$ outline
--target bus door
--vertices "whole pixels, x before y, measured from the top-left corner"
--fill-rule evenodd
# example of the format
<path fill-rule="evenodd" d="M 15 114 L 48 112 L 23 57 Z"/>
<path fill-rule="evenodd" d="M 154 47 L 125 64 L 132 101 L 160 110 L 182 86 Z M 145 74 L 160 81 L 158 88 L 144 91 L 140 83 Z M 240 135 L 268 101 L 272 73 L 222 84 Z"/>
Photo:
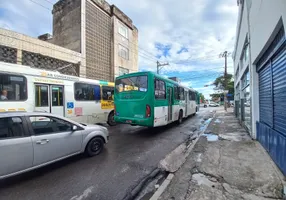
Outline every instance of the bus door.
<path fill-rule="evenodd" d="M 188 116 L 188 112 L 189 100 L 189 96 L 188 91 L 185 91 L 185 116 Z"/>
<path fill-rule="evenodd" d="M 172 87 L 168 87 L 168 121 L 171 121 L 172 119 L 172 111 L 173 97 L 173 91 Z"/>
<path fill-rule="evenodd" d="M 59 85 L 36 84 L 35 84 L 35 111 L 42 111 L 51 113 L 56 114 L 62 116 L 64 116 L 64 98 L 63 100 L 64 87 Z"/>

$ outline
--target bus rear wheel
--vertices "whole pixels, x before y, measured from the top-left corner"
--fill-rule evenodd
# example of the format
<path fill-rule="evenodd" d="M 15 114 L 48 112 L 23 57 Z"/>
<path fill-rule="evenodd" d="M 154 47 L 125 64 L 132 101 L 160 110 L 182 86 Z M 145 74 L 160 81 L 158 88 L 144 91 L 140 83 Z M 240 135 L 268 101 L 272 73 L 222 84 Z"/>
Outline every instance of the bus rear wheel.
<path fill-rule="evenodd" d="M 180 110 L 178 120 L 178 124 L 181 124 L 183 120 L 183 114 L 182 110 Z"/>
<path fill-rule="evenodd" d="M 116 124 L 116 123 L 114 119 L 114 111 L 112 111 L 111 113 L 110 111 L 110 115 L 109 113 L 107 124 L 110 126 L 115 126 Z"/>

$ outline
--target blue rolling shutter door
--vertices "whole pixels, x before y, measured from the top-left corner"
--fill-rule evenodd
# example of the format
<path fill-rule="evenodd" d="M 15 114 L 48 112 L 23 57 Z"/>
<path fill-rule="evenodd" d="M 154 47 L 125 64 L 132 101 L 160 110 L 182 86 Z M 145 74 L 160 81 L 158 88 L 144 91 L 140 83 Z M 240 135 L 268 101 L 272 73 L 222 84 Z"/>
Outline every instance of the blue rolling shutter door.
<path fill-rule="evenodd" d="M 284 46 L 284 47 L 272 60 L 273 82 L 273 126 L 274 130 L 279 132 L 285 136 L 286 136 L 286 46 Z"/>
<path fill-rule="evenodd" d="M 283 26 L 278 33 L 270 46 L 257 64 L 257 70 L 259 74 L 259 102 L 260 120 L 257 124 L 257 139 L 269 153 L 271 157 L 286 176 L 286 40 Z M 264 61 L 268 64 L 263 65 Z"/>
<path fill-rule="evenodd" d="M 270 64 L 267 64 L 259 73 L 259 106 L 260 118 L 260 122 L 272 127 L 272 98 L 271 79 L 271 69 Z"/>

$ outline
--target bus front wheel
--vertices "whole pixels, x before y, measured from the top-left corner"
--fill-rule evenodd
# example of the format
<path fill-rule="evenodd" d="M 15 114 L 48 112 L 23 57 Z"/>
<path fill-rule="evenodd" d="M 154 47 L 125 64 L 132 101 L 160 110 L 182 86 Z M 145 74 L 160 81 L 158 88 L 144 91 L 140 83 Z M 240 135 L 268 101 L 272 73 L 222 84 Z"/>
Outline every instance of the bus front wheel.
<path fill-rule="evenodd" d="M 114 119 L 114 111 L 112 111 L 111 113 L 110 111 L 110 115 L 109 113 L 107 124 L 110 126 L 115 126 L 116 124 L 116 123 Z"/>

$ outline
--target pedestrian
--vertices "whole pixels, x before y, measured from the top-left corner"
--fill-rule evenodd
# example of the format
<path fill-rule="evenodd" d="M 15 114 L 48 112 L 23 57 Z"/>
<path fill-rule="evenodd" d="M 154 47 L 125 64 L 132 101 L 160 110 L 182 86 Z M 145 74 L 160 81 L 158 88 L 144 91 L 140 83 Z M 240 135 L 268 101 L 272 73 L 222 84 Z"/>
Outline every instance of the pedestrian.
<path fill-rule="evenodd" d="M 7 90 L 2 90 L 0 99 L 3 101 L 6 100 L 8 100 L 7 95 Z"/>

